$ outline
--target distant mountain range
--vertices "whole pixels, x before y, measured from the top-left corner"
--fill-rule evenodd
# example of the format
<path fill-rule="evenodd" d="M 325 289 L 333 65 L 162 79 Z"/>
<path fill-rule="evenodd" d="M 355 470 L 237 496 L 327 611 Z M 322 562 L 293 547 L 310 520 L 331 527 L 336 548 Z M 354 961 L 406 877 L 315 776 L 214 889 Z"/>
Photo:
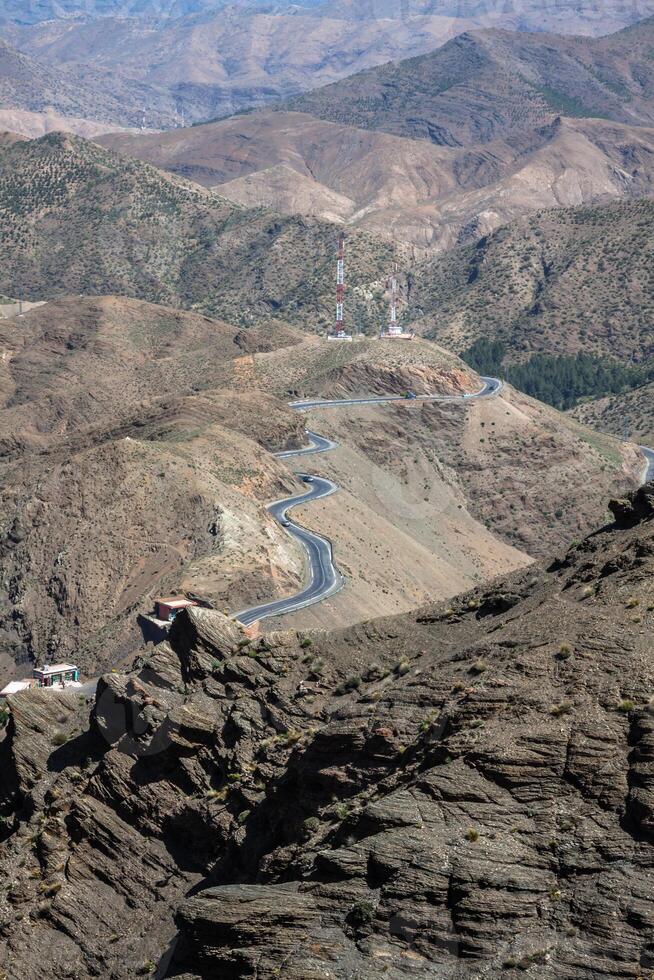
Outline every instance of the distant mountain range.
<path fill-rule="evenodd" d="M 645 0 L 627 11 L 613 0 L 608 5 L 581 7 L 558 0 L 545 12 L 534 0 L 526 0 L 519 15 L 486 2 L 458 5 L 418 0 L 377 0 L 361 4 L 348 0 L 332 3 L 243 2 L 227 4 L 218 0 L 85 2 L 9 0 L 0 5 L 4 41 L 31 59 L 37 92 L 0 92 L 0 110 L 44 113 L 50 108 L 70 120 L 61 126 L 82 133 L 80 119 L 131 127 L 165 128 L 225 116 L 245 108 L 264 105 L 336 81 L 370 67 L 430 52 L 455 36 L 475 28 L 501 27 L 516 30 L 554 30 L 562 34 L 604 34 L 632 23 L 635 19 L 654 13 L 654 0 Z M 78 92 L 73 116 L 54 89 L 51 104 L 43 109 L 43 99 L 38 96 L 38 77 L 46 70 L 65 71 Z M 24 117 L 21 132 L 34 136 L 44 130 L 33 117 Z M 320 108 L 330 119 L 335 115 L 326 93 Z M 345 112 L 352 114 L 351 98 L 342 90 Z M 106 102 L 119 101 L 118 112 L 108 112 Z"/>
<path fill-rule="evenodd" d="M 20 24 L 34 24 L 46 21 L 82 17 L 150 18 L 156 21 L 164 22 L 198 14 L 219 12 L 227 8 L 248 13 L 261 11 L 268 14 L 293 13 L 299 11 L 311 11 L 315 16 L 344 18 L 359 21 L 377 19 L 403 20 L 422 15 L 432 15 L 448 17 L 490 17 L 495 15 L 497 6 L 489 0 L 466 0 L 456 3 L 446 0 L 295 0 L 168 0 L 27 0 L 4 0 L 0 5 L 0 22 L 14 22 Z M 566 29 L 573 23 L 605 26 L 616 20 L 637 20 L 651 12 L 651 6 L 642 0 L 631 5 L 627 13 L 622 5 L 591 3 L 583 5 L 561 3 L 546 10 L 533 0 L 525 0 L 518 12 L 504 14 L 534 27 L 538 14 L 542 27 L 551 24 L 554 17 L 564 20 Z"/>
<path fill-rule="evenodd" d="M 406 322 L 483 367 L 525 364 L 535 354 L 567 358 L 579 352 L 620 363 L 630 386 L 643 380 L 629 365 L 650 363 L 649 249 L 654 176 L 654 88 L 648 55 L 654 48 L 654 17 L 609 37 L 596 39 L 492 30 L 467 32 L 430 54 L 374 69 L 290 101 L 280 109 L 258 110 L 207 124 L 162 133 L 98 137 L 113 154 L 78 139 L 57 137 L 24 144 L 10 139 L 0 158 L 0 192 L 5 200 L 0 292 L 42 298 L 69 293 L 117 293 L 209 312 L 246 325 L 269 315 L 314 330 L 327 326 L 331 317 L 334 243 L 339 229 L 347 226 L 350 281 L 347 312 L 360 327 L 374 332 L 386 313 L 385 283 L 393 263 L 400 263 L 403 316 Z M 599 380 L 585 377 L 554 404 L 570 405 L 578 395 L 602 391 Z M 74 89 L 61 91 L 75 112 Z M 43 88 L 53 84 L 47 72 L 39 76 Z"/>
<path fill-rule="evenodd" d="M 654 17 L 604 38 L 570 38 L 559 35 L 488 30 L 465 33 L 431 54 L 376 68 L 290 101 L 289 107 L 328 120 L 451 146 L 488 142 L 498 137 L 520 137 L 546 121 L 554 112 L 576 117 L 601 117 L 625 123 L 652 124 L 654 120 L 654 75 L 652 68 Z"/>
<path fill-rule="evenodd" d="M 283 111 L 260 111 L 201 126 L 160 134 L 106 137 L 105 144 L 213 188 L 239 204 L 267 206 L 283 212 L 316 215 L 386 235 L 418 249 L 447 248 L 474 240 L 533 210 L 651 195 L 654 184 L 654 81 L 648 69 L 648 54 L 654 47 L 654 18 L 600 40 L 491 30 L 464 33 L 431 54 L 371 70 L 288 102 Z"/>

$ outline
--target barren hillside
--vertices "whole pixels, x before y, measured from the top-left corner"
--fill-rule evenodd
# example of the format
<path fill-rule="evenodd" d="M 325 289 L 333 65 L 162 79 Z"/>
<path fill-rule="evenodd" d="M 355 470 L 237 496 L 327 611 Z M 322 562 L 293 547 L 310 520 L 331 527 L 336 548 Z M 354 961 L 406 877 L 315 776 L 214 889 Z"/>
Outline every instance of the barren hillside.
<path fill-rule="evenodd" d="M 267 515 L 263 504 L 293 490 L 295 480 L 267 450 L 301 444 L 304 438 L 303 422 L 280 401 L 261 392 L 227 392 L 213 387 L 231 359 L 243 356 L 238 330 L 202 316 L 115 298 L 49 303 L 18 319 L 2 321 L 3 469 L 1 562 L 6 586 L 0 603 L 4 648 L 16 662 L 56 655 L 76 658 L 87 673 L 110 664 L 139 645 L 137 614 L 149 611 L 154 592 L 184 584 L 219 605 L 255 603 L 260 597 L 296 590 L 304 574 L 302 553 Z M 252 350 L 260 345 L 253 330 L 243 346 Z M 265 336 L 260 347 L 269 350 L 270 336 Z"/>
<path fill-rule="evenodd" d="M 638 484 L 645 462 L 635 449 L 576 425 L 550 409 L 507 389 L 500 398 L 480 402 L 357 408 L 348 412 L 311 412 L 310 426 L 339 443 L 338 450 L 312 460 L 312 471 L 334 480 L 343 488 L 341 494 L 299 512 L 303 520 L 321 528 L 333 539 L 343 572 L 349 576 L 348 588 L 325 604 L 284 619 L 283 625 L 330 627 L 359 620 L 367 607 L 379 614 L 407 610 L 431 596 L 445 597 L 465 581 L 485 582 L 501 572 L 502 564 L 520 568 L 526 557 L 550 556 L 568 540 L 584 535 L 613 494 Z M 409 570 L 406 577 L 397 575 L 400 567 Z M 503 553 L 499 541 L 512 549 Z"/>
<path fill-rule="evenodd" d="M 654 446 L 654 384 L 650 383 L 617 395 L 586 401 L 570 412 L 576 419 L 594 429 L 649 446 Z"/>
<path fill-rule="evenodd" d="M 335 543 L 338 560 L 349 581 L 347 589 L 334 598 L 295 617 L 296 624 L 328 625 L 356 621 L 366 614 L 407 610 L 431 594 L 443 595 L 467 581 L 481 581 L 499 573 L 505 561 L 512 567 L 523 563 L 525 554 L 539 558 L 586 532 L 611 496 L 639 483 L 644 461 L 635 448 L 587 429 L 546 407 L 507 388 L 498 399 L 444 404 L 381 406 L 312 411 L 307 418 L 309 428 L 328 436 L 340 445 L 334 452 L 311 459 L 311 470 L 337 482 L 342 492 L 299 513 L 310 526 L 324 528 Z M 231 363 L 233 374 L 225 383 L 252 390 L 263 389 L 287 397 L 346 397 L 370 394 L 440 391 L 453 394 L 478 390 L 481 384 L 457 359 L 434 344 L 418 340 L 399 345 L 371 340 L 341 346 L 309 337 L 291 348 L 254 354 Z M 292 468 L 306 470 L 306 458 Z"/>
<path fill-rule="evenodd" d="M 1 562 L 5 587 L 0 606 L 5 671 L 31 657 L 73 657 L 88 673 L 114 663 L 138 644 L 137 615 L 148 611 L 155 592 L 185 589 L 230 612 L 296 591 L 305 574 L 300 548 L 265 512 L 264 503 L 292 494 L 299 486 L 290 467 L 269 453 L 304 444 L 306 424 L 335 437 L 341 448 L 310 463 L 343 487 L 336 497 L 301 514 L 308 525 L 330 533 L 349 583 L 342 595 L 305 614 L 302 623 L 356 622 L 375 613 L 409 610 L 434 595 L 444 597 L 513 568 L 590 526 L 592 508 L 601 508 L 611 494 L 636 484 L 643 462 L 634 450 L 592 433 L 515 395 L 491 400 L 487 406 L 400 406 L 302 416 L 285 406 L 289 397 L 417 391 L 457 394 L 478 390 L 480 382 L 457 358 L 429 342 L 392 343 L 368 340 L 338 346 L 277 325 L 240 330 L 201 315 L 114 297 L 63 299 L 2 323 L 2 432 Z M 533 475 L 546 462 L 548 479 Z"/>
<path fill-rule="evenodd" d="M 430 54 L 375 68 L 289 101 L 289 107 L 331 121 L 452 146 L 489 142 L 499 136 L 519 140 L 547 122 L 553 113 L 584 117 L 601 117 L 620 122 L 650 125 L 654 122 L 654 83 L 649 62 L 654 26 L 652 17 L 606 38 L 567 38 L 560 35 L 493 30 L 466 32 Z"/>
<path fill-rule="evenodd" d="M 554 116 L 517 144 L 501 135 L 490 143 L 443 146 L 320 120 L 305 113 L 271 111 L 233 117 L 220 122 L 159 134 L 112 134 L 98 138 L 101 144 L 212 188 L 226 198 L 249 207 L 265 206 L 287 214 L 314 215 L 385 236 L 420 249 L 443 249 L 476 240 L 512 220 L 539 209 L 650 195 L 654 186 L 654 129 L 595 120 L 562 119 Z"/>
<path fill-rule="evenodd" d="M 522 2 L 519 12 L 487 3 L 455 8 L 438 3 L 398 0 L 370 3 L 297 3 L 230 2 L 156 3 L 151 0 L 128 3 L 40 3 L 27 5 L 10 0 L 0 13 L 5 37 L 39 65 L 38 71 L 61 71 L 63 84 L 78 86 L 77 99 L 86 105 L 85 119 L 103 119 L 100 106 L 108 98 L 120 103 L 121 121 L 139 124 L 144 109 L 147 127 L 167 127 L 229 115 L 239 109 L 267 104 L 341 79 L 367 68 L 432 51 L 452 38 L 473 28 L 498 27 L 519 30 L 555 30 L 564 34 L 607 34 L 653 12 L 651 0 L 641 0 L 627 9 L 611 0 L 607 4 L 581 7 L 556 0 L 545 9 L 533 0 Z M 15 104 L 7 108 L 35 109 L 37 104 Z"/>
<path fill-rule="evenodd" d="M 120 128 L 140 125 L 142 120 L 140 102 L 149 92 L 145 86 L 115 78 L 109 83 L 105 73 L 81 67 L 63 69 L 53 64 L 45 64 L 0 39 L 0 111 L 16 113 L 16 121 L 26 118 L 20 114 L 33 114 L 32 126 L 54 114 L 60 121 L 62 129 L 78 133 L 83 126 L 97 125 L 96 132 L 105 132 L 116 127 Z M 172 114 L 163 94 L 149 114 L 149 125 L 163 126 L 170 122 Z"/>

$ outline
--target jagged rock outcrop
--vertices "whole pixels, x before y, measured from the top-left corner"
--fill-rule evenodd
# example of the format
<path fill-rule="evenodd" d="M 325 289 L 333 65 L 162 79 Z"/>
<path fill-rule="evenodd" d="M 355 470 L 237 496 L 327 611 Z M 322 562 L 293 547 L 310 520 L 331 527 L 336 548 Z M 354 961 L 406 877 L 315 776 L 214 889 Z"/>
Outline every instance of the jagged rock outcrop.
<path fill-rule="evenodd" d="M 614 505 L 617 522 L 596 532 L 558 560 L 441 606 L 328 634 L 275 633 L 252 640 L 218 612 L 195 608 L 176 620 L 168 643 L 144 653 L 132 671 L 103 677 L 90 708 L 77 697 L 27 693 L 14 698 L 0 759 L 6 782 L 0 866 L 4 882 L 0 966 L 11 976 L 124 978 L 148 974 L 181 978 L 325 978 L 529 976 L 589 980 L 646 976 L 654 969 L 652 866 L 654 827 L 654 671 L 650 641 L 653 615 L 654 511 L 651 486 Z"/>

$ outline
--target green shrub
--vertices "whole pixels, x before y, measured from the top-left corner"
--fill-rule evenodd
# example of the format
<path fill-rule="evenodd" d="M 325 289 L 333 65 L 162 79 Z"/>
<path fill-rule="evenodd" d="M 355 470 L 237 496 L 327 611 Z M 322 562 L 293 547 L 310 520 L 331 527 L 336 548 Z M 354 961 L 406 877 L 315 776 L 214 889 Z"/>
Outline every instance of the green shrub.
<path fill-rule="evenodd" d="M 348 920 L 354 925 L 358 927 L 362 927 L 368 925 L 374 921 L 376 915 L 376 911 L 374 906 L 371 902 L 362 900 L 356 903 L 352 908 L 348 916 Z"/>
<path fill-rule="evenodd" d="M 633 701 L 628 699 L 623 699 L 617 706 L 617 710 L 622 713 L 629 713 L 635 710 L 636 705 Z"/>

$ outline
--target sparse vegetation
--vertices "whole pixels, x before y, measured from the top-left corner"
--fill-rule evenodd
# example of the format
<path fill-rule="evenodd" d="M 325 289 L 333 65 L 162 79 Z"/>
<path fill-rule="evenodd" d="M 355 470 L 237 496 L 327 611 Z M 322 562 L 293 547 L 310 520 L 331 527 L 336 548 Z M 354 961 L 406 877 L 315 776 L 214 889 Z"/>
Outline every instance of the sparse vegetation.
<path fill-rule="evenodd" d="M 569 701 L 562 701 L 557 705 L 553 706 L 550 710 L 550 714 L 556 717 L 560 717 L 570 713 L 573 709 L 573 704 Z"/>
<path fill-rule="evenodd" d="M 338 695 L 343 695 L 361 687 L 362 679 L 359 675 L 354 675 L 347 678 L 337 686 L 335 693 Z"/>
<path fill-rule="evenodd" d="M 356 927 L 362 927 L 368 925 L 373 922 L 376 916 L 376 911 L 374 906 L 371 902 L 365 901 L 358 901 L 352 908 L 348 917 L 349 921 Z"/>
<path fill-rule="evenodd" d="M 624 699 L 618 704 L 617 709 L 620 712 L 626 714 L 631 712 L 635 710 L 636 704 L 632 700 L 628 699 Z"/>
<path fill-rule="evenodd" d="M 500 230 L 473 246 L 466 246 L 425 262 L 416 274 L 413 302 L 420 309 L 421 325 L 440 342 L 454 346 L 479 372 L 503 377 L 527 393 L 561 408 L 570 408 L 581 399 L 630 390 L 654 377 L 654 362 L 648 336 L 653 313 L 651 255 L 654 203 L 646 199 L 599 206 L 541 212 Z M 620 270 L 609 283 L 605 268 Z M 450 324 L 457 322 L 456 336 L 450 334 Z"/>
<path fill-rule="evenodd" d="M 198 308 L 244 327 L 269 316 L 304 325 L 309 319 L 314 329 L 329 326 L 335 227 L 327 222 L 237 207 L 216 195 L 207 195 L 193 185 L 168 178 L 149 165 L 118 156 L 94 143 L 55 133 L 37 140 L 9 145 L 0 152 L 0 277 L 0 290 L 11 293 L 15 285 L 29 282 L 34 299 L 66 294 L 124 294 L 162 304 Z M 353 229 L 347 238 L 351 273 L 362 286 L 378 281 L 394 263 L 394 245 Z M 362 288 L 350 294 L 349 312 L 363 329 L 376 329 L 385 301 Z M 281 295 L 279 273 L 282 265 L 287 270 Z"/>

